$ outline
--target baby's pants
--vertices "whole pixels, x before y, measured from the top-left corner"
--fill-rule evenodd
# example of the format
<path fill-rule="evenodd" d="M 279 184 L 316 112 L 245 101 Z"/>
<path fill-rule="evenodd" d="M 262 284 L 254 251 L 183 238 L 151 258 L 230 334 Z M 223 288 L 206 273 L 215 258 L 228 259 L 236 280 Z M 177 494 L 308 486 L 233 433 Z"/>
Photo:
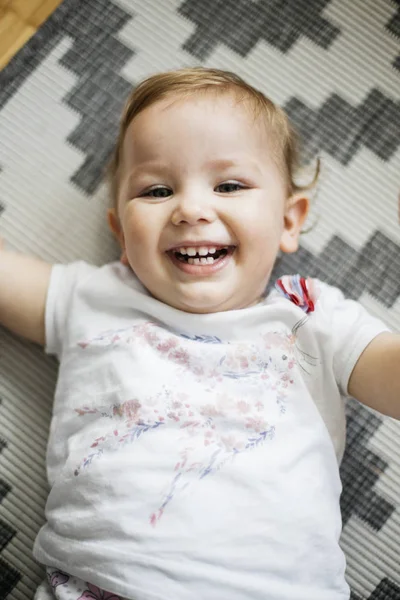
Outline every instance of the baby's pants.
<path fill-rule="evenodd" d="M 34 600 L 126 600 L 126 599 L 110 592 L 105 591 L 92 584 L 53 568 L 48 567 L 46 571 L 47 577 L 37 589 Z"/>

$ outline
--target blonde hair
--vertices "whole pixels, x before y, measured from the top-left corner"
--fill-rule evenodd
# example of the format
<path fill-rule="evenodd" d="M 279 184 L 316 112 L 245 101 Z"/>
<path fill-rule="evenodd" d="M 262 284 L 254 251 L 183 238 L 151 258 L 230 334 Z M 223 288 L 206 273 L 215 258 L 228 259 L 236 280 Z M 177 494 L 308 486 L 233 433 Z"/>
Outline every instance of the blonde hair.
<path fill-rule="evenodd" d="M 295 176 L 299 166 L 298 145 L 297 136 L 284 110 L 275 104 L 260 91 L 256 89 L 232 72 L 209 68 L 195 67 L 166 72 L 154 75 L 146 79 L 133 90 L 126 103 L 122 114 L 117 141 L 108 169 L 108 173 L 113 203 L 117 203 L 119 173 L 121 162 L 123 144 L 126 132 L 130 124 L 137 115 L 150 106 L 163 99 L 174 96 L 178 98 L 187 97 L 194 94 L 211 92 L 220 93 L 235 93 L 239 101 L 248 101 L 254 109 L 255 118 L 263 116 L 275 139 L 279 161 L 283 168 L 289 196 L 295 193 L 306 191 L 314 186 L 319 176 L 320 164 L 318 159 L 315 176 L 309 185 L 298 185 L 295 181 Z"/>

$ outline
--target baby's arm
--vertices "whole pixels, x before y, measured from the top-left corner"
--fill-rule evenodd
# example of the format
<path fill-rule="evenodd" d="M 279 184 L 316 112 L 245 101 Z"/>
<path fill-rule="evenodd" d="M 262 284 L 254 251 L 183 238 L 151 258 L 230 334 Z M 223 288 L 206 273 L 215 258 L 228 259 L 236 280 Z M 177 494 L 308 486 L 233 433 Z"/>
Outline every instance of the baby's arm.
<path fill-rule="evenodd" d="M 45 333 L 44 320 L 46 298 L 51 272 L 51 265 L 37 258 L 4 250 L 3 245 L 0 239 L 0 323 L 15 333 L 40 344 L 44 344 Z"/>
<path fill-rule="evenodd" d="M 349 394 L 366 405 L 384 414 L 400 420 L 400 334 L 382 333 L 369 344 L 360 357 L 354 368 L 349 381 Z"/>
<path fill-rule="evenodd" d="M 384 414 L 400 420 L 400 334 L 381 333 L 367 347 L 360 357 L 354 368 L 349 381 L 349 394 L 366 405 Z M 398 198 L 398 215 L 400 224 L 400 192 Z"/>
<path fill-rule="evenodd" d="M 360 357 L 354 368 L 350 378 L 348 387 L 350 395 L 366 405 L 384 414 L 400 420 L 400 334 L 381 333 L 367 347 Z M 398 215 L 400 224 L 400 192 L 398 198 Z"/>

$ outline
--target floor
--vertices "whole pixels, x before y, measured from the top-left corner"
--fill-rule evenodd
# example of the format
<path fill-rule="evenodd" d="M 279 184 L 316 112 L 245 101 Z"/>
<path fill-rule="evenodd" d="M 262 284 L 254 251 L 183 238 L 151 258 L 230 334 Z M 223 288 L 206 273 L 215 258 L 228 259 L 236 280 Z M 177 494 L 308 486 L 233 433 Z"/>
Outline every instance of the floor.
<path fill-rule="evenodd" d="M 0 0 L 0 70 L 4 67 L 16 53 L 30 38 L 61 2 L 63 0 Z"/>

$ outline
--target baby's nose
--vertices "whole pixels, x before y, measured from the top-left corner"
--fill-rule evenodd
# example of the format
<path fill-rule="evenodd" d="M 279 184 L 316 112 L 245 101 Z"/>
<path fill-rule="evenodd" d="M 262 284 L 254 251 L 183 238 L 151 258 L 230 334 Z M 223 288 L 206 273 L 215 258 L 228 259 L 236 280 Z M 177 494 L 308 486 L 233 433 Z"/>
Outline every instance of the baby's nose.
<path fill-rule="evenodd" d="M 185 196 L 178 198 L 172 216 L 172 223 L 175 225 L 185 224 L 193 225 L 203 221 L 205 223 L 214 221 L 216 217 L 214 208 L 211 202 L 205 196 L 201 196 L 197 194 L 185 194 Z"/>

